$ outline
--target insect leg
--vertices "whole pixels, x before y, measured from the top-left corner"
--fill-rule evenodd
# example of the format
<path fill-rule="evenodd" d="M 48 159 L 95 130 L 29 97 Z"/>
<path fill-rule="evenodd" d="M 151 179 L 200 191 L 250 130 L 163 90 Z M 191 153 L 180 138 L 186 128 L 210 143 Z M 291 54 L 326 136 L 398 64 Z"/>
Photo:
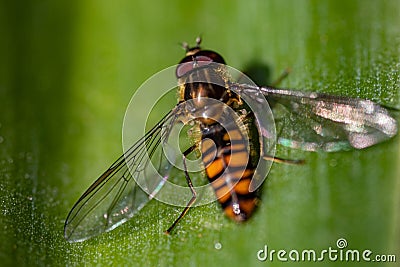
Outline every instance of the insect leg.
<path fill-rule="evenodd" d="M 278 163 L 288 164 L 295 165 L 301 165 L 305 163 L 305 160 L 300 160 L 302 159 L 297 160 L 287 159 L 282 158 L 268 155 L 262 155 L 262 158 L 265 160 L 272 161 Z M 284 128 L 281 128 L 278 135 L 279 136 L 283 129 Z"/>
<path fill-rule="evenodd" d="M 305 163 L 305 160 L 295 160 L 285 159 L 277 157 L 269 156 L 270 155 L 265 155 L 264 154 L 263 159 L 270 161 L 277 162 L 275 163 L 280 163 L 296 165 L 300 165 Z"/>
<path fill-rule="evenodd" d="M 290 68 L 286 68 L 282 74 L 273 82 L 269 85 L 273 87 L 274 87 L 278 85 L 282 80 L 286 78 L 291 71 L 291 69 Z"/>
<path fill-rule="evenodd" d="M 195 201 L 196 201 L 197 195 L 196 191 L 195 191 L 191 180 L 187 170 L 186 159 L 186 155 L 190 154 L 197 146 L 198 145 L 194 145 L 187 150 L 183 153 L 183 162 L 185 177 L 188 185 L 192 193 L 192 197 L 182 212 L 179 216 L 174 222 L 164 233 L 169 234 L 175 227 L 178 223 L 186 214 Z"/>

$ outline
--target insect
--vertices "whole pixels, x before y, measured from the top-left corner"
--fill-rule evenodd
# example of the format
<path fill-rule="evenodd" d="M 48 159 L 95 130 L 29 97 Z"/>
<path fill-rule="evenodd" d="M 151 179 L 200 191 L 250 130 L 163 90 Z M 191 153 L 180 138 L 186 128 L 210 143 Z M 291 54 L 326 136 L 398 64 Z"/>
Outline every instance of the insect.
<path fill-rule="evenodd" d="M 191 117 L 200 132 L 199 139 L 182 154 L 183 175 L 191 192 L 190 199 L 180 215 L 165 232 L 170 233 L 197 200 L 197 193 L 191 179 L 186 162 L 186 157 L 195 151 L 201 151 L 201 160 L 207 177 L 226 215 L 237 222 L 245 221 L 251 216 L 257 205 L 258 193 L 256 189 L 265 177 L 252 190 L 252 180 L 255 179 L 259 161 L 301 164 L 302 160 L 289 160 L 276 157 L 266 149 L 265 141 L 308 151 L 337 151 L 351 148 L 362 149 L 389 139 L 397 134 L 397 123 L 388 109 L 368 100 L 269 87 L 265 87 L 232 81 L 225 71 L 225 62 L 221 55 L 213 51 L 200 49 L 200 38 L 192 49 L 185 44 L 186 54 L 175 69 L 179 85 L 179 103 L 150 130 L 107 169 L 80 197 L 68 215 L 64 228 L 65 238 L 71 242 L 78 242 L 114 229 L 131 218 L 150 200 L 158 193 L 169 177 L 170 169 L 163 159 L 155 161 L 163 179 L 149 186 L 146 192 L 137 185 L 146 180 L 145 169 L 157 156 L 157 149 L 170 138 L 172 126 Z M 270 103 L 279 135 L 274 141 L 269 134 L 268 123 L 262 123 L 260 118 L 243 99 L 249 100 L 261 110 L 266 109 L 265 100 Z M 229 116 L 229 110 L 233 110 L 237 117 Z"/>

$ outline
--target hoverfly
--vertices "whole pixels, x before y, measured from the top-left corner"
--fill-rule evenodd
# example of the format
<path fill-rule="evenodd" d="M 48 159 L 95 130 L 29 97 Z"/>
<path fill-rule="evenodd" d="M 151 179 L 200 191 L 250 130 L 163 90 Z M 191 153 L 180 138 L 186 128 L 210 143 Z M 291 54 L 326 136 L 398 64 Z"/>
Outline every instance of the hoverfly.
<path fill-rule="evenodd" d="M 158 193 L 168 177 L 170 168 L 162 159 L 157 169 L 162 170 L 164 178 L 152 186 L 145 193 L 138 185 L 139 181 L 137 177 L 141 176 L 144 180 L 148 179 L 144 173 L 145 166 L 157 156 L 155 152 L 170 136 L 172 126 L 192 116 L 200 132 L 200 138 L 183 153 L 183 173 L 192 196 L 180 215 L 166 232 L 170 233 L 179 221 L 196 201 L 197 195 L 185 164 L 187 156 L 194 151 L 200 151 L 205 173 L 226 215 L 237 222 L 246 221 L 252 214 L 256 206 L 258 197 L 257 190 L 250 189 L 255 173 L 258 160 L 281 162 L 299 164 L 301 160 L 290 160 L 278 158 L 264 150 L 262 142 L 271 139 L 266 126 L 261 124 L 258 117 L 253 112 L 243 112 L 235 119 L 231 120 L 222 115 L 227 110 L 226 106 L 239 113 L 249 107 L 242 99 L 253 99 L 256 104 L 267 100 L 271 105 L 276 124 L 280 125 L 279 136 L 271 142 L 291 148 L 301 149 L 307 151 L 336 151 L 351 148 L 362 149 L 389 139 L 397 134 L 397 122 L 391 115 L 388 109 L 368 100 L 269 87 L 264 87 L 232 81 L 224 71 L 225 62 L 221 55 L 213 51 L 200 49 L 200 37 L 193 48 L 185 45 L 186 55 L 180 62 L 176 70 L 179 86 L 179 104 L 167 114 L 149 131 L 131 147 L 86 190 L 73 207 L 66 220 L 64 228 L 65 238 L 71 242 L 79 242 L 115 228 L 134 216 L 142 207 Z M 206 99 L 221 102 L 224 106 L 205 103 Z M 237 126 L 237 122 L 241 122 L 242 126 Z M 259 104 L 261 109 L 267 107 Z M 147 153 L 150 157 L 143 157 Z"/>

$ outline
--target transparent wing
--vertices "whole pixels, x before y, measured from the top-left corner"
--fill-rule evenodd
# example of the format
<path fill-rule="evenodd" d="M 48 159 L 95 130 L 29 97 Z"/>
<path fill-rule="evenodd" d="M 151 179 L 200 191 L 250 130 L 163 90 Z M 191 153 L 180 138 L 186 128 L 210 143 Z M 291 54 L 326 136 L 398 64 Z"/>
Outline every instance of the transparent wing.
<path fill-rule="evenodd" d="M 128 220 L 146 204 L 161 188 L 168 177 L 170 165 L 161 152 L 162 146 L 158 146 L 167 139 L 169 134 L 169 129 L 173 126 L 176 121 L 178 110 L 175 109 L 170 112 L 154 127 L 143 137 L 139 140 L 93 183 L 79 199 L 73 207 L 68 216 L 65 223 L 64 232 L 65 238 L 70 242 L 79 242 L 104 232 L 112 230 Z M 162 172 L 160 175 L 165 178 L 162 180 L 146 177 L 146 168 L 151 162 L 154 167 Z M 136 183 L 140 179 L 142 188 Z M 143 186 L 147 186 L 145 189 L 149 194 L 142 190 Z M 141 182 L 148 181 L 148 183 Z"/>
<path fill-rule="evenodd" d="M 233 86 L 238 93 L 245 92 L 262 93 L 270 104 L 274 115 L 277 130 L 278 140 L 277 142 L 287 147 L 296 148 L 308 151 L 316 151 L 321 150 L 329 152 L 334 151 L 345 150 L 351 148 L 362 149 L 389 139 L 397 134 L 398 129 L 397 122 L 387 109 L 369 100 L 328 95 L 312 92 L 306 92 L 268 87 L 259 87 L 235 84 Z"/>

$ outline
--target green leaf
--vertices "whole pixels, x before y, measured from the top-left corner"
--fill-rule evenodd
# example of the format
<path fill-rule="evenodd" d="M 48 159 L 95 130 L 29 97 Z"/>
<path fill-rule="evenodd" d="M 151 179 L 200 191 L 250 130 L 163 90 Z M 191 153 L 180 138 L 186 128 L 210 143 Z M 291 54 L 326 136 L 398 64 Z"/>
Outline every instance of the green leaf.
<path fill-rule="evenodd" d="M 229 266 L 287 265 L 275 258 L 260 263 L 256 253 L 267 245 L 269 250 L 294 250 L 313 249 L 319 252 L 325 249 L 337 249 L 336 240 L 346 238 L 348 245 L 345 249 L 371 250 L 374 254 L 393 254 L 400 259 L 400 176 L 399 137 L 365 150 L 336 153 L 311 153 L 278 148 L 281 157 L 307 160 L 304 166 L 274 165 L 263 187 L 263 194 L 259 209 L 247 224 L 237 225 L 224 217 L 217 203 L 191 209 L 169 237 L 163 233 L 182 210 L 152 200 L 136 217 L 115 230 L 82 243 L 69 244 L 63 238 L 63 223 L 70 209 L 82 192 L 122 153 L 121 132 L 124 112 L 134 91 L 151 75 L 178 62 L 184 56 L 178 42 L 186 41 L 193 45 L 196 35 L 202 35 L 204 48 L 216 50 L 223 55 L 228 64 L 239 69 L 255 63 L 268 65 L 272 80 L 288 67 L 293 70 L 280 86 L 370 99 L 385 105 L 399 108 L 400 9 L 399 1 L 259 1 L 167 1 L 154 4 L 147 1 L 3 1 L 0 5 L 0 228 L 0 261 L 3 266 L 54 266 L 77 265 L 148 266 Z M 342 265 L 343 261 L 326 258 L 317 265 Z M 370 262 L 361 261 L 355 265 L 375 266 Z M 310 265 L 308 261 L 297 266 Z"/>

